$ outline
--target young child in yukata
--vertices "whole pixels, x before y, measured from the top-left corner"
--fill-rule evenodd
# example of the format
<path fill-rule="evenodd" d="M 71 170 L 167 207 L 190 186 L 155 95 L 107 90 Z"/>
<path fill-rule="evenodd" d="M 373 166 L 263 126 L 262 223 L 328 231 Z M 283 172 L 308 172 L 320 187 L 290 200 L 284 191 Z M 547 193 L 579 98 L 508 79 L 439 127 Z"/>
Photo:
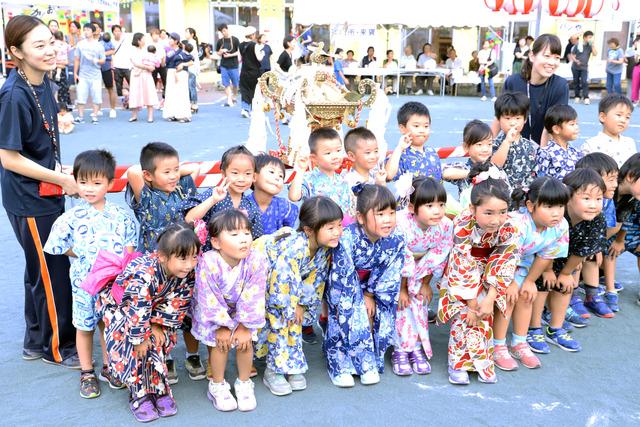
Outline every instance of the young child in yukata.
<path fill-rule="evenodd" d="M 306 388 L 307 384 L 304 375 L 308 368 L 303 350 L 301 333 L 304 319 L 310 317 L 319 307 L 329 269 L 331 249 L 337 247 L 342 233 L 343 214 L 339 206 L 329 198 L 322 196 L 317 196 L 308 199 L 301 205 L 298 231 L 288 228 L 283 228 L 274 234 L 263 237 L 254 242 L 254 249 L 266 255 L 268 262 L 266 293 L 266 325 L 258 332 L 258 343 L 256 347 L 256 357 L 266 357 L 266 367 L 263 378 L 264 385 L 275 395 L 282 396 Z"/>
<path fill-rule="evenodd" d="M 133 251 L 137 242 L 136 224 L 127 212 L 118 206 L 106 201 L 105 196 L 114 178 L 116 163 L 111 153 L 103 150 L 91 150 L 80 153 L 74 161 L 73 172 L 82 202 L 59 217 L 54 224 L 44 247 L 44 251 L 53 255 L 68 255 L 71 261 L 70 274 L 73 295 L 72 316 L 73 324 L 76 329 L 76 346 L 81 365 L 80 386 L 80 395 L 84 398 L 94 398 L 100 396 L 100 388 L 93 366 L 92 355 L 94 332 L 97 326 L 103 327 L 95 310 L 95 298 L 80 286 L 91 270 L 100 250 L 108 251 L 117 255 Z M 101 342 L 103 349 L 103 365 L 99 378 L 104 381 L 110 381 L 113 388 L 122 388 L 122 384 L 111 378 L 107 366 L 107 357 L 103 339 L 101 334 Z"/>
<path fill-rule="evenodd" d="M 252 241 L 250 223 L 245 213 L 235 209 L 230 209 L 214 214 L 208 224 L 208 231 L 213 249 L 204 253 L 199 260 L 196 277 L 196 282 L 192 306 L 192 335 L 209 347 L 209 362 L 212 372 L 212 378 L 209 383 L 207 395 L 217 410 L 224 411 L 250 411 L 256 408 L 254 385 L 250 378 L 253 355 L 253 342 L 257 337 L 257 330 L 265 325 L 265 288 L 267 263 L 263 253 L 251 248 Z M 234 384 L 235 397 L 231 394 L 230 387 L 224 376 L 229 354 L 234 347 L 236 351 L 236 360 L 238 368 L 238 377 Z"/>
<path fill-rule="evenodd" d="M 110 372 L 119 381 L 125 384 L 129 390 L 129 407 L 138 422 L 147 422 L 177 414 L 177 407 L 169 385 L 166 359 L 177 340 L 177 333 L 190 306 L 195 282 L 194 269 L 197 263 L 200 243 L 192 228 L 184 223 L 173 223 L 165 228 L 158 238 L 157 250 L 132 260 L 111 286 L 106 287 L 98 295 L 97 310 L 102 317 L 105 325 L 105 336 Z M 112 286 L 125 288 L 120 302 L 116 301 L 112 292 Z"/>
<path fill-rule="evenodd" d="M 598 106 L 599 120 L 602 124 L 602 131 L 595 136 L 587 140 L 581 147 L 582 153 L 587 154 L 595 152 L 602 152 L 612 157 L 621 168 L 624 162 L 637 152 L 636 143 L 632 138 L 622 135 L 623 132 L 627 130 L 634 108 L 633 104 L 629 98 L 620 94 L 609 94 L 601 99 Z"/>
<path fill-rule="evenodd" d="M 169 224 L 185 219 L 181 208 L 184 200 L 194 196 L 197 192 L 194 179 L 198 172 L 197 166 L 180 166 L 178 151 L 168 144 L 160 142 L 152 142 L 142 148 L 140 156 L 140 165 L 131 166 L 127 172 L 128 185 L 125 196 L 126 201 L 133 210 L 140 225 L 139 237 L 137 251 L 144 253 L 149 253 L 157 250 L 158 237 Z M 191 379 L 200 380 L 206 378 L 206 370 L 202 365 L 198 352 L 198 344 L 188 331 L 189 320 L 187 320 L 183 334 L 187 350 L 185 365 Z M 169 357 L 167 365 L 169 372 L 169 383 L 174 384 L 179 381 L 174 361 Z"/>
<path fill-rule="evenodd" d="M 544 122 L 545 128 L 550 136 L 546 146 L 539 149 L 537 158 L 535 171 L 538 176 L 550 176 L 560 180 L 567 174 L 575 169 L 575 165 L 582 156 L 582 153 L 571 145 L 571 142 L 577 140 L 579 133 L 579 128 L 577 120 L 577 113 L 573 107 L 566 105 L 555 105 L 549 109 L 545 115 Z"/>
<path fill-rule="evenodd" d="M 384 167 L 380 167 L 380 156 L 378 143 L 374 134 L 368 129 L 364 127 L 359 127 L 348 131 L 344 138 L 344 148 L 348 158 L 352 164 L 351 170 L 346 173 L 345 178 L 350 188 L 360 183 L 386 185 L 386 172 Z M 386 153 L 381 154 L 386 156 Z"/>
<path fill-rule="evenodd" d="M 392 192 L 385 187 L 378 185 L 361 184 L 354 189 L 357 193 L 357 222 L 346 227 L 338 248 L 333 251 L 331 259 L 331 271 L 325 295 L 328 307 L 328 321 L 323 348 L 327 358 L 328 372 L 333 384 L 339 387 L 352 387 L 355 383 L 352 375 L 360 375 L 360 380 L 364 385 L 379 383 L 379 375 L 384 369 L 384 354 L 392 340 L 395 327 L 395 315 L 406 246 L 402 235 L 395 230 L 397 202 Z"/>
<path fill-rule="evenodd" d="M 510 371 L 518 368 L 517 359 L 526 367 L 531 369 L 541 367 L 540 361 L 533 353 L 527 342 L 527 334 L 533 314 L 539 318 L 542 314 L 548 290 L 544 286 L 541 274 L 551 266 L 554 259 L 567 256 L 569 236 L 568 231 L 568 224 L 564 217 L 564 211 L 569 198 L 569 191 L 561 182 L 553 177 L 537 177 L 530 185 L 528 191 L 517 189 L 513 191 L 512 198 L 518 207 L 518 211 L 510 212 L 510 219 L 519 226 L 519 239 L 517 244 L 520 256 L 515 275 L 506 292 L 507 308 L 504 317 L 496 309 L 494 313 L 493 336 L 495 365 L 502 370 Z M 512 312 L 513 314 L 513 329 L 510 348 L 506 344 L 506 336 Z"/>
<path fill-rule="evenodd" d="M 599 254 L 607 251 L 606 230 L 606 223 L 604 217 L 601 213 L 603 196 L 606 189 L 604 182 L 598 173 L 591 169 L 577 169 L 565 176 L 563 182 L 570 190 L 570 196 L 565 213 L 565 217 L 569 224 L 569 241 L 568 256 L 564 258 L 558 258 L 554 260 L 552 271 L 547 270 L 542 277 L 551 290 L 548 305 L 550 312 L 550 318 L 545 331 L 545 340 L 569 352 L 576 352 L 581 350 L 581 346 L 577 340 L 573 339 L 564 326 L 565 316 L 574 292 L 578 285 L 576 271 L 580 265 L 587 259 L 594 258 Z M 585 289 L 588 300 L 598 293 L 597 283 L 589 283 L 590 278 L 586 276 Z M 532 318 L 532 322 L 539 320 Z M 545 353 L 550 349 L 546 348 Z"/>
<path fill-rule="evenodd" d="M 283 189 L 286 169 L 283 162 L 276 157 L 265 154 L 260 154 L 255 157 L 255 179 L 252 193 L 249 197 L 260 210 L 264 234 L 271 234 L 283 227 L 294 227 L 297 221 L 299 210 L 298 206 L 286 199 L 278 196 Z"/>
<path fill-rule="evenodd" d="M 538 144 L 522 136 L 521 132 L 527 120 L 530 105 L 528 96 L 520 92 L 503 92 L 494 103 L 495 116 L 500 126 L 500 131 L 493 142 L 493 148 L 492 163 L 504 170 L 511 188 L 528 187 L 535 177 L 535 167 L 538 148 Z"/>
<path fill-rule="evenodd" d="M 189 198 L 185 199 L 181 207 L 185 215 L 186 222 L 193 223 L 201 221 L 206 224 L 215 213 L 234 208 L 246 211 L 251 224 L 251 230 L 254 240 L 263 235 L 262 214 L 252 198 L 245 194 L 253 185 L 255 177 L 255 160 L 250 151 L 243 146 L 239 145 L 226 150 L 221 159 L 221 173 L 224 179 L 221 185 L 203 192 L 192 194 Z M 203 246 L 203 250 L 207 251 L 211 249 L 209 238 Z"/>
<path fill-rule="evenodd" d="M 454 223 L 453 246 L 441 285 L 438 313 L 438 320 L 443 323 L 451 321 L 448 354 L 449 381 L 453 384 L 469 384 L 469 371 L 477 371 L 480 382 L 489 383 L 497 382 L 492 354 L 493 346 L 491 326 L 495 304 L 504 315 L 506 308 L 506 289 L 513 279 L 518 259 L 518 228 L 507 216 L 510 199 L 510 191 L 504 172 L 494 166 L 488 167 L 484 164 L 480 167 L 474 167 L 470 174 L 473 184 L 470 207 L 455 218 Z"/>
<path fill-rule="evenodd" d="M 394 350 L 392 357 L 393 371 L 396 375 L 427 374 L 431 372 L 431 367 L 428 361 L 432 356 L 432 351 L 428 327 L 428 306 L 433 296 L 431 284 L 439 284 L 453 244 L 453 223 L 445 214 L 447 194 L 442 184 L 431 178 L 418 177 L 414 179 L 408 207 L 398 213 L 398 230 L 404 237 L 408 249 L 405 253 L 405 257 L 395 325 Z M 488 151 L 490 155 L 490 139 Z"/>
<path fill-rule="evenodd" d="M 386 163 L 387 181 L 396 180 L 401 176 L 407 173 L 413 176 L 421 176 L 432 177 L 438 181 L 442 179 L 441 163 L 438 155 L 434 149 L 425 145 L 429 138 L 431 126 L 431 119 L 429 110 L 424 104 L 412 101 L 401 106 L 397 114 L 397 122 L 402 135 L 396 147 Z"/>

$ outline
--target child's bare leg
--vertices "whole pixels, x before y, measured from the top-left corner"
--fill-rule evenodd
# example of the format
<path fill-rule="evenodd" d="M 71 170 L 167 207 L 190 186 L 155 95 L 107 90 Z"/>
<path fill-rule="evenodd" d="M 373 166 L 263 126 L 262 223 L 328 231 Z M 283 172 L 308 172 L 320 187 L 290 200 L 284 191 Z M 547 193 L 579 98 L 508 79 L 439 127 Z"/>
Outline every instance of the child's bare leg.
<path fill-rule="evenodd" d="M 188 331 L 183 331 L 183 337 L 184 339 L 187 352 L 192 354 L 198 352 L 199 343 L 192 334 Z"/>
<path fill-rule="evenodd" d="M 153 121 L 154 115 L 154 110 L 153 106 L 147 106 L 147 120 L 149 121 Z"/>
<path fill-rule="evenodd" d="M 80 360 L 81 370 L 93 370 L 92 356 L 92 352 L 93 336 L 94 331 L 85 331 L 77 330 L 76 335 L 76 344 L 78 356 Z"/>
<path fill-rule="evenodd" d="M 532 312 L 530 322 L 530 328 L 541 328 L 541 318 L 549 293 L 550 292 L 541 292 L 539 291 L 533 303 L 532 308 Z"/>
<path fill-rule="evenodd" d="M 100 334 L 100 340 L 102 352 L 103 361 L 103 365 L 108 365 L 108 356 L 106 342 L 104 336 L 104 330 L 105 326 L 103 322 L 104 321 L 99 321 L 98 326 Z"/>
<path fill-rule="evenodd" d="M 556 291 L 552 291 L 549 296 L 549 309 L 551 313 L 551 320 L 549 326 L 553 328 L 558 329 L 562 328 L 563 323 L 565 318 L 565 315 L 571 299 L 572 293 L 564 294 Z"/>
<path fill-rule="evenodd" d="M 236 355 L 238 371 L 238 377 L 240 381 L 245 381 L 249 380 L 253 362 L 253 346 L 251 345 L 248 350 L 242 351 L 236 349 Z"/>
<path fill-rule="evenodd" d="M 225 381 L 224 375 L 229 353 L 221 351 L 219 348 L 212 348 L 210 351 L 209 364 L 210 362 L 212 373 L 212 377 L 213 382 L 217 383 L 221 383 Z"/>
<path fill-rule="evenodd" d="M 501 341 L 506 339 L 506 335 L 510 321 L 513 310 L 513 306 L 508 303 L 506 311 L 506 318 L 497 307 L 494 310 L 494 315 L 493 330 L 494 340 L 498 340 Z"/>
<path fill-rule="evenodd" d="M 616 265 L 617 259 L 605 256 L 603 260 L 603 264 L 602 266 L 604 275 L 606 290 L 608 292 L 615 292 L 615 275 Z"/>
<path fill-rule="evenodd" d="M 521 298 L 520 298 L 517 303 L 514 309 L 513 314 L 513 333 L 520 336 L 526 336 L 529 326 L 532 321 L 533 303 L 528 302 Z M 543 313 L 541 311 L 540 315 Z"/>

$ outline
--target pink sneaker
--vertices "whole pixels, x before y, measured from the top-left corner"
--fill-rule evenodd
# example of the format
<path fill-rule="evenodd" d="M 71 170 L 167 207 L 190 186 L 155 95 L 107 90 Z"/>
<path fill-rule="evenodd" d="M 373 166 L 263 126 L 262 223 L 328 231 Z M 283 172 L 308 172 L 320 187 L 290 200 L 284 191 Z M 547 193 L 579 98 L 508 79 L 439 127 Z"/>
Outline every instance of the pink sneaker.
<path fill-rule="evenodd" d="M 541 363 L 539 359 L 534 355 L 529 346 L 527 342 L 523 342 L 511 347 L 510 352 L 513 357 L 518 360 L 526 367 L 530 369 L 533 369 L 541 367 Z"/>
<path fill-rule="evenodd" d="M 502 344 L 503 345 L 494 345 L 494 351 L 493 356 L 495 365 L 502 370 L 506 371 L 510 371 L 517 370 L 518 366 L 517 362 L 513 359 L 509 353 L 508 349 L 506 345 Z"/>

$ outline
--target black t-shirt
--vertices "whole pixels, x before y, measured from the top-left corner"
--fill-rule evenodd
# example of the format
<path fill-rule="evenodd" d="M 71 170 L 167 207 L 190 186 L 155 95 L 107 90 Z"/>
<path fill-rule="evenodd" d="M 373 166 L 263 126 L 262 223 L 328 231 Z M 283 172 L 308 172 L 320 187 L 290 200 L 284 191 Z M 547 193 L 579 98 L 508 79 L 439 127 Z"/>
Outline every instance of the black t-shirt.
<path fill-rule="evenodd" d="M 252 41 L 245 41 L 240 44 L 239 49 L 242 59 L 242 66 L 241 73 L 240 77 L 246 76 L 255 75 L 259 74 L 260 68 L 260 60 L 259 62 L 256 56 L 255 51 L 256 42 Z"/>
<path fill-rule="evenodd" d="M 511 91 L 520 92 L 528 95 L 530 99 L 530 109 L 529 120 L 525 124 L 521 134 L 523 136 L 534 141 L 539 144 L 544 127 L 544 117 L 548 109 L 555 105 L 568 105 L 569 97 L 569 89 L 566 80 L 556 75 L 552 75 L 545 83 L 538 85 L 529 84 L 519 73 L 508 77 L 504 84 L 504 91 Z"/>
<path fill-rule="evenodd" d="M 0 90 L 0 148 L 15 151 L 44 167 L 53 170 L 56 162 L 53 146 L 32 93 L 25 81 L 17 72 L 12 72 Z M 39 181 L 5 170 L 0 164 L 0 181 L 3 205 L 7 212 L 19 216 L 44 216 L 61 212 L 64 207 L 64 197 L 39 197 Z M 57 142 L 59 138 L 57 117 L 58 109 L 50 85 L 49 80 L 45 77 L 43 84 L 34 87 L 48 122 L 53 121 Z"/>
<path fill-rule="evenodd" d="M 233 53 L 237 52 L 240 42 L 236 37 L 232 36 L 229 38 L 222 38 L 217 41 L 215 49 L 217 53 L 220 49 L 224 48 L 228 50 L 228 53 Z M 238 68 L 239 64 L 237 55 L 229 58 L 222 57 L 220 60 L 220 66 L 230 69 Z"/>
<path fill-rule="evenodd" d="M 284 72 L 288 72 L 290 68 L 293 64 L 292 65 L 292 60 L 290 55 L 285 49 L 280 55 L 277 61 L 277 62 L 280 67 Z"/>

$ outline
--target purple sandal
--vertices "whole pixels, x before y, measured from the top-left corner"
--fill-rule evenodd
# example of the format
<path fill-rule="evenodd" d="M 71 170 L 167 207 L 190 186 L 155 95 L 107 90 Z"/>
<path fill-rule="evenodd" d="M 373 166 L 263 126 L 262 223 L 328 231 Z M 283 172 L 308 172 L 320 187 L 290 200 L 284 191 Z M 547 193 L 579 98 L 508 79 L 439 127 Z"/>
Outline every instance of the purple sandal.
<path fill-rule="evenodd" d="M 416 374 L 423 375 L 431 373 L 431 367 L 423 351 L 420 349 L 409 353 L 409 360 L 411 364 L 413 370 Z"/>
<path fill-rule="evenodd" d="M 408 356 L 406 352 L 398 351 L 394 351 L 392 354 L 392 361 L 393 371 L 396 375 L 401 376 L 405 376 L 412 375 L 413 371 L 410 364 L 409 365 L 409 360 Z"/>
<path fill-rule="evenodd" d="M 155 407 L 151 397 L 148 395 L 141 398 L 135 400 L 131 400 L 129 404 L 132 412 L 136 420 L 143 423 L 150 422 L 158 419 L 159 415 Z"/>
<path fill-rule="evenodd" d="M 177 414 L 178 410 L 174 399 L 168 394 L 163 395 L 155 398 L 155 406 L 159 416 L 162 417 L 167 417 L 172 416 Z"/>

